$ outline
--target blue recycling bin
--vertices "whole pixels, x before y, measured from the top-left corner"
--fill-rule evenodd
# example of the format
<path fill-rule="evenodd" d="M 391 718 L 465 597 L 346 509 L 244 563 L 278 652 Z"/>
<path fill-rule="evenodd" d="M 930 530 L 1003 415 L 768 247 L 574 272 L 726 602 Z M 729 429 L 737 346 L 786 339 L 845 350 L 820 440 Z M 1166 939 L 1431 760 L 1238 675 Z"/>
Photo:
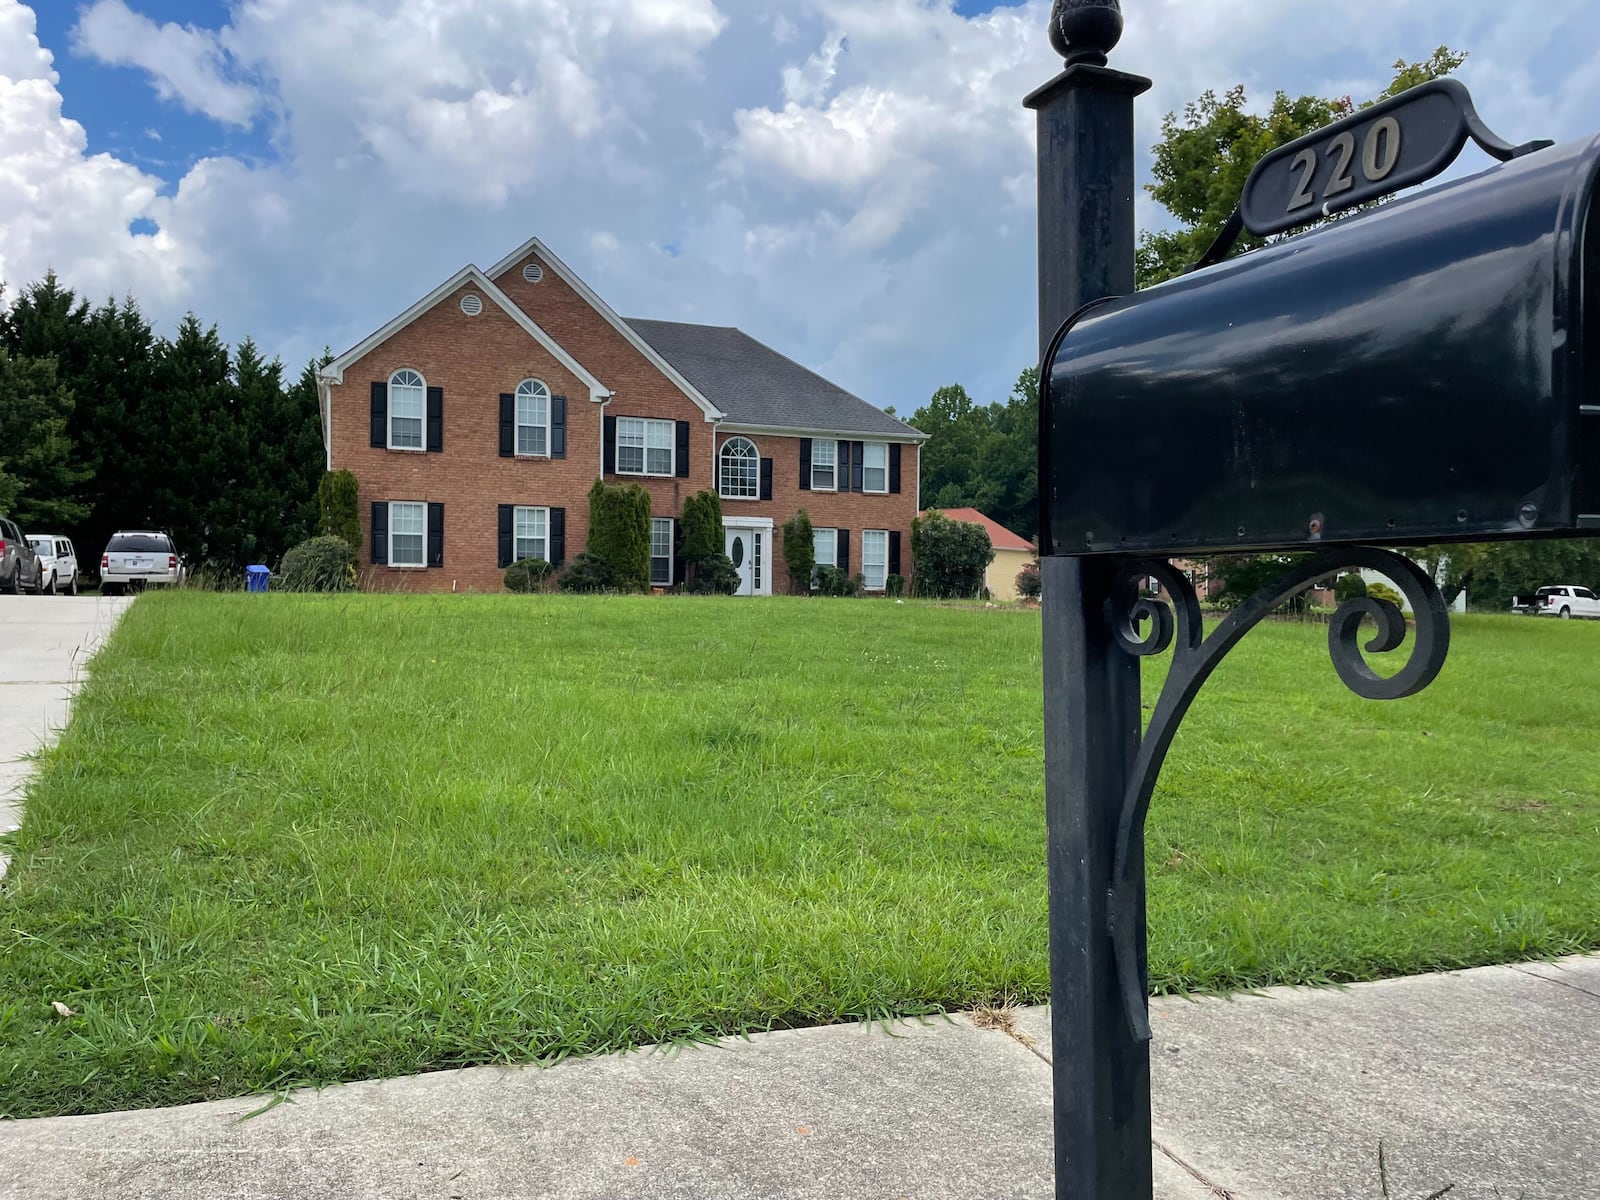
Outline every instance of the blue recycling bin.
<path fill-rule="evenodd" d="M 246 567 L 247 577 L 247 591 L 253 593 L 268 593 L 270 573 L 269 568 L 264 565 L 250 565 Z"/>

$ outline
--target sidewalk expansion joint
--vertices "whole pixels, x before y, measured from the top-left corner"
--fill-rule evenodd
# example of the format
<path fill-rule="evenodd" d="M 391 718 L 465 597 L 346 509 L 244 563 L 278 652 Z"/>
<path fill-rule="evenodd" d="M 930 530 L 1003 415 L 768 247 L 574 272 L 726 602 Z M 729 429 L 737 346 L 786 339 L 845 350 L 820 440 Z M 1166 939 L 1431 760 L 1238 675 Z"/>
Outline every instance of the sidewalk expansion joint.
<path fill-rule="evenodd" d="M 1152 1138 L 1152 1146 L 1206 1188 L 1212 1200 L 1239 1200 L 1232 1191 L 1213 1182 L 1202 1173 L 1160 1142 Z"/>
<path fill-rule="evenodd" d="M 1521 964 L 1510 964 L 1512 969 L 1531 978 L 1568 988 L 1600 1002 L 1600 993 L 1595 992 L 1579 984 L 1549 975 L 1539 973 L 1528 970 Z"/>

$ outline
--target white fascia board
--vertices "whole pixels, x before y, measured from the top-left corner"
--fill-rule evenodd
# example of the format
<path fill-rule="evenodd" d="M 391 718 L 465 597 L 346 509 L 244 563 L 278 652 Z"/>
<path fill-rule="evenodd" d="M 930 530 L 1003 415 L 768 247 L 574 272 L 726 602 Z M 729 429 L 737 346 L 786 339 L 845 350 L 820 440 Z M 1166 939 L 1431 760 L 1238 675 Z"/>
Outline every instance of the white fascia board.
<path fill-rule="evenodd" d="M 669 363 L 579 277 L 535 236 L 489 269 L 487 273 L 490 278 L 497 278 L 519 261 L 532 254 L 552 270 L 636 349 L 703 411 L 705 422 L 717 421 L 726 416 L 691 383 Z"/>
<path fill-rule="evenodd" d="M 317 372 L 318 380 L 342 385 L 346 368 L 423 315 L 469 282 L 475 285 L 589 389 L 591 401 L 600 401 L 612 395 L 607 388 L 518 307 L 476 266 L 469 264 L 402 313 Z"/>
<path fill-rule="evenodd" d="M 841 440 L 862 441 L 897 442 L 905 444 L 919 444 L 927 440 L 932 435 L 911 429 L 903 434 L 890 434 L 840 430 L 758 425 L 724 421 L 718 427 L 719 432 L 761 435 L 832 438 Z"/>

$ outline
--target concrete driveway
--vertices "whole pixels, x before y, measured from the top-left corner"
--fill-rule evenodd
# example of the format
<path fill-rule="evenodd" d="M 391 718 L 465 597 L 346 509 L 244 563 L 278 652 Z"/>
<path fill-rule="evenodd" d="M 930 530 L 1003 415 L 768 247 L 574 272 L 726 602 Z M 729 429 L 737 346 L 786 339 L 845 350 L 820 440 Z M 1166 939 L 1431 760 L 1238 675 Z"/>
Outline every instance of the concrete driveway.
<path fill-rule="evenodd" d="M 131 602 L 128 598 L 25 596 L 0 596 L 0 835 L 20 825 L 23 785 L 33 766 L 30 756 L 49 743 L 66 724 L 72 699 L 85 674 L 86 665 Z M 4 873 L 8 858 L 0 852 L 0 876 Z"/>

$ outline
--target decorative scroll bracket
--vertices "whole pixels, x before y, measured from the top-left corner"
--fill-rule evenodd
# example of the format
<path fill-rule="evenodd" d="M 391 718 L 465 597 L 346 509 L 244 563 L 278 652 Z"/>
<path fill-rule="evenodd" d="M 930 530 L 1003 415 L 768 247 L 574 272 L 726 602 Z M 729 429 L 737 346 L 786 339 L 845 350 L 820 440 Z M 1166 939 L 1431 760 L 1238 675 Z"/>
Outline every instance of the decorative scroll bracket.
<path fill-rule="evenodd" d="M 1365 596 L 1347 601 L 1334 612 L 1329 631 L 1329 650 L 1337 675 L 1350 690 L 1368 699 L 1400 699 L 1420 692 L 1439 675 L 1449 648 L 1448 608 L 1434 580 L 1412 561 L 1385 549 L 1358 546 L 1330 549 L 1294 567 L 1249 598 L 1206 637 L 1196 591 L 1189 579 L 1166 559 L 1128 559 L 1105 614 L 1114 642 L 1126 653 L 1141 657 L 1161 653 L 1176 642 L 1172 663 L 1137 755 L 1122 802 L 1110 885 L 1107 923 L 1128 1021 L 1138 1040 L 1149 1041 L 1148 1002 L 1138 960 L 1139 891 L 1133 849 L 1142 845 L 1147 814 L 1161 768 L 1182 719 L 1212 671 L 1250 630 L 1290 598 L 1317 581 L 1344 569 L 1365 568 L 1380 572 L 1397 583 L 1414 612 L 1415 634 L 1409 659 L 1398 673 L 1385 677 L 1372 670 L 1363 654 L 1395 651 L 1405 640 L 1407 625 L 1403 611 L 1390 601 Z M 1137 595 L 1138 580 L 1154 577 L 1174 603 Z M 1363 647 L 1358 643 L 1364 617 L 1374 620 L 1377 632 Z"/>

